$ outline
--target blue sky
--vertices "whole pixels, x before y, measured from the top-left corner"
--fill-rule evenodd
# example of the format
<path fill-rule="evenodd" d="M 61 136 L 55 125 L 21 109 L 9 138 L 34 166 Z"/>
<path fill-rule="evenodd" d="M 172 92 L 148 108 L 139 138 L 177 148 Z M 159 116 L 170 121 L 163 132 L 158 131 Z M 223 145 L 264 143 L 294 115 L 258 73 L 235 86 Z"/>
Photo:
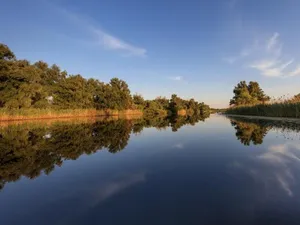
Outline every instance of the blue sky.
<path fill-rule="evenodd" d="M 269 96 L 293 95 L 300 92 L 300 53 L 299 49 L 300 1 L 296 0 L 206 0 L 187 0 L 183 1 L 165 0 L 142 1 L 138 0 L 91 0 L 87 1 L 75 0 L 11 0 L 1 2 L 0 15 L 0 41 L 8 45 L 20 59 L 25 58 L 33 62 L 41 59 L 51 64 L 55 63 L 72 74 L 80 74 L 87 78 L 92 77 L 107 82 L 113 77 L 124 79 L 129 85 L 133 93 L 140 93 L 147 99 L 162 96 L 169 97 L 173 92 L 184 98 L 193 98 L 207 103 L 214 107 L 226 107 L 232 95 L 232 88 L 241 80 L 254 80 L 259 82 Z"/>

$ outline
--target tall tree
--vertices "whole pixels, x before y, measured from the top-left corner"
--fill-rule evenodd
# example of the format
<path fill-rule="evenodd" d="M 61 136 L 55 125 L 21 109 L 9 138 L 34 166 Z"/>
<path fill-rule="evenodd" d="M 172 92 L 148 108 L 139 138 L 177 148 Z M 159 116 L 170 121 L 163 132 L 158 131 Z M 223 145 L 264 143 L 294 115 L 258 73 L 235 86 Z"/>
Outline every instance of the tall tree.
<path fill-rule="evenodd" d="M 270 100 L 270 97 L 266 95 L 257 82 L 251 81 L 250 81 L 248 85 L 247 85 L 246 81 L 241 81 L 235 87 L 233 91 L 234 95 L 232 99 L 230 101 L 230 105 L 237 105 L 235 106 L 242 105 L 247 105 L 251 104 L 264 103 Z"/>
<path fill-rule="evenodd" d="M 252 101 L 255 102 L 260 102 L 264 103 L 270 100 L 270 97 L 266 95 L 265 94 L 264 92 L 259 85 L 258 82 L 250 81 L 248 87 L 248 89 L 249 93 L 253 99 Z"/>
<path fill-rule="evenodd" d="M 133 97 L 133 103 L 138 107 L 136 108 L 143 109 L 144 109 L 145 105 L 145 101 L 143 97 L 142 96 L 138 94 L 134 94 Z"/>

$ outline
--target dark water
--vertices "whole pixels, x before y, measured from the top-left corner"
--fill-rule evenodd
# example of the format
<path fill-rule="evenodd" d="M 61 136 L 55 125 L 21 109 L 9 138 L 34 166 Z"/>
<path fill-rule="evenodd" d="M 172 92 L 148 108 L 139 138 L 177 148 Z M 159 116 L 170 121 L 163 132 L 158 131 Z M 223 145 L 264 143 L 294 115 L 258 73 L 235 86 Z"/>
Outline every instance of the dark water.
<path fill-rule="evenodd" d="M 214 115 L 209 118 L 147 119 L 120 120 L 108 119 L 104 121 L 58 122 L 52 123 L 38 122 L 4 126 L 0 128 L 0 223 L 6 225 L 15 224 L 29 225 L 38 224 L 52 225 L 59 224 L 131 224 L 223 224 L 237 225 L 252 224 L 300 224 L 300 141 L 299 136 L 300 126 L 293 122 L 243 119 Z"/>

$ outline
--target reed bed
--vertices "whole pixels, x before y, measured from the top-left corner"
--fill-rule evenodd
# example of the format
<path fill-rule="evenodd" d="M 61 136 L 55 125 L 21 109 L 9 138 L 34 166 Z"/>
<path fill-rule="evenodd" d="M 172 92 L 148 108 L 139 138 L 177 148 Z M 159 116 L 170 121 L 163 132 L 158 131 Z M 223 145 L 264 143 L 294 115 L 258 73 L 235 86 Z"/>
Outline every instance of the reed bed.
<path fill-rule="evenodd" d="M 241 115 L 259 116 L 274 117 L 281 117 L 296 118 L 300 118 L 300 102 L 286 101 L 282 102 L 278 102 L 267 104 L 249 105 L 245 106 L 241 106 L 229 108 L 226 112 L 226 114 Z"/>
<path fill-rule="evenodd" d="M 70 109 L 60 110 L 38 109 L 30 109 L 12 110 L 0 109 L 0 121 L 16 121 L 21 120 L 44 119 L 63 118 L 82 117 L 86 117 L 109 116 L 118 116 L 137 115 L 141 115 L 144 113 L 139 110 L 112 110 L 106 109 L 108 110 L 85 109 Z"/>

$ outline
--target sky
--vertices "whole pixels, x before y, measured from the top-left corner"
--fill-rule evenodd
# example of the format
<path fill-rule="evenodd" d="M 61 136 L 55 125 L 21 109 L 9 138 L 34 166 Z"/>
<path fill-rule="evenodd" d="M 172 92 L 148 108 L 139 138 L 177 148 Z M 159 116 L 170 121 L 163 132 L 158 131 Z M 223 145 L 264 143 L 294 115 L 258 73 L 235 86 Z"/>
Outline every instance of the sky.
<path fill-rule="evenodd" d="M 9 46 L 19 59 L 27 59 L 33 62 L 42 60 L 50 64 L 58 64 L 62 70 L 67 70 L 69 74 L 80 74 L 86 78 L 95 78 L 108 83 L 113 76 L 125 80 L 133 93 L 139 93 L 147 99 L 163 96 L 170 97 L 173 92 L 183 98 L 193 98 L 199 101 L 203 101 L 213 107 L 227 107 L 235 85 L 242 80 L 259 82 L 265 92 L 272 97 L 291 96 L 300 93 L 300 53 L 299 49 L 300 31 L 300 0 L 180 0 L 153 0 L 149 1 L 133 0 L 86 0 L 2 0 L 0 10 L 0 42 Z"/>

